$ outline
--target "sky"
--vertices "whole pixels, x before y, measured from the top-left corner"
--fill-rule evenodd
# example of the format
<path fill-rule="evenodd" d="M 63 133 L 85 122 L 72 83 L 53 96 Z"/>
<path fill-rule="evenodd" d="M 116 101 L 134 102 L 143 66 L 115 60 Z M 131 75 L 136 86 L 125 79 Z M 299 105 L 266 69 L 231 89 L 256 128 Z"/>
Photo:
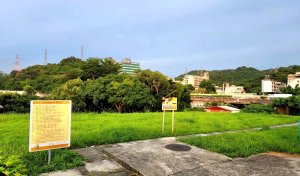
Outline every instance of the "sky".
<path fill-rule="evenodd" d="M 142 69 L 149 69 L 161 72 L 170 77 L 174 77 L 185 72 L 186 68 L 190 71 L 202 69 L 207 70 L 234 69 L 240 66 L 247 66 L 259 69 L 266 69 L 291 65 L 300 65 L 300 0 L 182 0 L 70 0 L 53 0 L 49 1 L 31 0 L 10 0 L 1 2 L 0 9 L 0 71 L 8 73 L 14 68 L 15 58 L 19 54 L 21 68 L 44 63 L 44 50 L 48 50 L 48 63 L 58 63 L 61 59 L 71 56 L 81 57 L 81 46 L 84 46 L 84 59 L 91 57 L 113 57 L 118 61 L 127 58 L 140 63 Z"/>

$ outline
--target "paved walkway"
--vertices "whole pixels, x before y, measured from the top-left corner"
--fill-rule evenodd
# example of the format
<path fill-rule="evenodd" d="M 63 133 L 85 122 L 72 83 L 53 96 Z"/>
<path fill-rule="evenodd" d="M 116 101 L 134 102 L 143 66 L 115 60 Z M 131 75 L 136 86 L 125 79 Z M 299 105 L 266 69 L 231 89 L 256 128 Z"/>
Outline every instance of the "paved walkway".
<path fill-rule="evenodd" d="M 168 138 L 164 138 L 123 143 L 112 145 L 105 145 L 73 150 L 86 158 L 86 165 L 84 166 L 65 171 L 61 171 L 42 174 L 42 176 L 84 176 L 82 175 L 91 176 L 132 176 L 136 175 L 155 176 L 163 176 L 168 175 L 173 176 L 206 175 L 225 176 L 229 175 L 244 176 L 248 175 L 263 176 L 271 176 L 275 175 L 288 176 L 293 176 L 300 175 L 300 160 L 299 156 L 293 156 L 278 154 L 262 154 L 256 155 L 246 158 L 241 158 L 233 159 L 221 154 L 216 153 L 178 142 L 173 136 Z M 260 130 L 263 128 L 251 128 L 251 129 L 201 134 L 189 135 L 180 137 L 190 137 L 215 135 L 227 133 L 236 133 L 246 131 L 253 131 Z M 185 149 L 191 148 L 187 151 L 176 151 L 165 148 L 170 144 L 177 144 L 182 146 L 186 146 Z M 295 126 L 299 124 L 295 123 L 294 124 L 276 125 L 269 128 L 278 128 L 288 126 Z M 172 149 L 181 149 L 176 147 Z"/>
<path fill-rule="evenodd" d="M 105 147 L 104 152 L 111 157 L 128 168 L 142 175 L 149 176 L 166 176 L 164 175 L 181 176 L 209 175 L 216 176 L 246 176 L 250 175 L 261 176 L 272 176 L 276 175 L 285 176 L 293 176 L 300 175 L 300 158 L 294 157 L 281 157 L 265 154 L 256 155 L 246 158 L 242 158 L 232 159 L 220 154 L 212 152 L 199 148 L 191 146 L 191 150 L 187 151 L 173 151 L 165 148 L 166 145 L 171 144 L 176 144 L 187 145 L 182 143 L 177 142 L 175 138 L 161 138 L 161 139 L 138 141 L 134 142 L 122 143 Z"/>

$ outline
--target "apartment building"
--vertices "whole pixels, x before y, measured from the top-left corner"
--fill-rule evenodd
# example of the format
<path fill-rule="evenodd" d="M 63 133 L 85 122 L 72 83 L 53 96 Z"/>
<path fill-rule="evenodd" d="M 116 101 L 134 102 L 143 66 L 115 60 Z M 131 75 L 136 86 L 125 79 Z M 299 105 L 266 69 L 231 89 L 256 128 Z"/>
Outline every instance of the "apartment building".
<path fill-rule="evenodd" d="M 266 75 L 264 79 L 262 81 L 262 93 L 276 93 L 280 92 L 280 88 L 282 87 L 286 87 L 286 84 L 278 81 L 276 81 L 272 79 L 270 79 L 269 75 Z"/>
<path fill-rule="evenodd" d="M 193 87 L 198 88 L 200 83 L 204 80 L 209 80 L 209 73 L 207 72 L 202 72 L 198 75 L 185 75 L 182 82 L 183 85 L 191 84 Z"/>
<path fill-rule="evenodd" d="M 297 84 L 298 85 L 299 85 L 300 88 L 300 72 L 296 72 L 295 74 L 289 74 L 288 77 L 288 83 L 287 84 L 293 88 L 295 88 Z"/>

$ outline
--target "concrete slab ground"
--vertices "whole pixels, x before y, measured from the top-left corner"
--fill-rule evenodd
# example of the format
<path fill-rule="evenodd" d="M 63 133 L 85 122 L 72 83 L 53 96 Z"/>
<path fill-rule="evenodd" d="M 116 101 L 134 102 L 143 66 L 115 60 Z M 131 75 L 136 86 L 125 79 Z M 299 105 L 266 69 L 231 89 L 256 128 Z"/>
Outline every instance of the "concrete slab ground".
<path fill-rule="evenodd" d="M 167 175 L 178 176 L 212 175 L 218 176 L 229 175 L 244 176 L 248 175 L 263 176 L 272 176 L 276 175 L 285 176 L 293 176 L 300 175 L 300 158 L 279 157 L 274 155 L 262 154 L 253 156 L 246 158 L 242 158 L 232 159 L 220 154 L 211 152 L 209 151 L 191 146 L 191 150 L 187 151 L 173 151 L 165 148 L 166 145 L 171 144 L 175 144 L 188 145 L 176 141 L 176 139 L 171 137 L 172 138 L 165 138 L 150 140 L 139 141 L 109 145 L 102 148 L 105 154 L 113 159 L 128 169 L 141 175 L 150 176 L 163 176 Z"/>
<path fill-rule="evenodd" d="M 41 176 L 133 176 L 138 174 L 131 172 L 130 171 L 111 159 L 104 154 L 101 146 L 99 147 L 91 147 L 73 150 L 85 158 L 86 160 L 85 166 L 78 167 L 70 170 L 53 172 L 41 174 Z"/>
<path fill-rule="evenodd" d="M 250 176 L 293 176 L 300 175 L 300 157 L 297 155 L 290 155 L 278 153 L 270 153 L 251 156 L 247 158 L 239 158 L 233 159 L 221 154 L 212 152 L 176 141 L 175 137 L 156 139 L 122 143 L 111 145 L 97 146 L 73 150 L 85 158 L 87 163 L 83 166 L 65 171 L 61 171 L 42 174 L 40 175 L 45 176 L 130 176 L 142 175 L 146 176 Z M 187 151 L 176 151 L 184 148 Z"/>

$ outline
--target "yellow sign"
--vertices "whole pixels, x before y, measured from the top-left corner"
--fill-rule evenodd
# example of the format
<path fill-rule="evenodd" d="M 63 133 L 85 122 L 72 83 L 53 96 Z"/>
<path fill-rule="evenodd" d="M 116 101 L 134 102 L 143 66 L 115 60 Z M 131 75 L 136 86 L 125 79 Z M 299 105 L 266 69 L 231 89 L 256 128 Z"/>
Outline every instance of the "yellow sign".
<path fill-rule="evenodd" d="M 29 147 L 29 151 L 32 152 L 46 150 L 61 148 L 65 148 L 70 146 L 70 141 L 71 119 L 71 110 L 72 104 L 70 100 L 32 100 L 30 108 L 30 126 Z"/>
<path fill-rule="evenodd" d="M 162 105 L 162 110 L 177 110 L 177 97 L 172 97 L 168 98 L 163 98 Z"/>

